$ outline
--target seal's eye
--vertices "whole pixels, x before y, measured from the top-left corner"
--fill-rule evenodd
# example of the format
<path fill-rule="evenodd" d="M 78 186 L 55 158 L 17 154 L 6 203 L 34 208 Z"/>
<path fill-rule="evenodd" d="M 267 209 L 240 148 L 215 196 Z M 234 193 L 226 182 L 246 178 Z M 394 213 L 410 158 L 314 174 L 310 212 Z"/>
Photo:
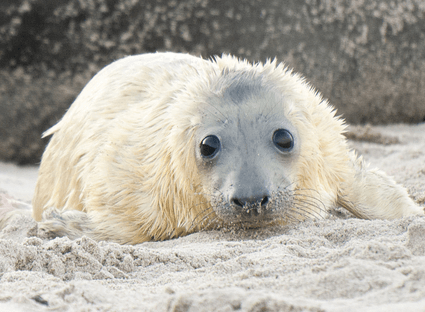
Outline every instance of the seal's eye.
<path fill-rule="evenodd" d="M 200 151 L 202 156 L 204 157 L 211 158 L 215 156 L 218 152 L 220 148 L 220 141 L 218 137 L 214 135 L 209 135 L 203 139 L 200 145 Z"/>
<path fill-rule="evenodd" d="M 292 135 L 288 130 L 284 129 L 279 129 L 274 132 L 273 137 L 273 142 L 278 149 L 283 152 L 287 152 L 291 151 L 294 146 L 294 140 Z"/>

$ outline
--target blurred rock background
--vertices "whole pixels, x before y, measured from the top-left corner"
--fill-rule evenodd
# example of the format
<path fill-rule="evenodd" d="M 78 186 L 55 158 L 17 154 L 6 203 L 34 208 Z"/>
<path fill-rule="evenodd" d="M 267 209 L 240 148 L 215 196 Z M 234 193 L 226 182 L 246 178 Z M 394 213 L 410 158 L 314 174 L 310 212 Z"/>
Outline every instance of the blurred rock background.
<path fill-rule="evenodd" d="M 217 54 L 230 53 L 256 62 L 276 57 L 305 76 L 338 110 L 351 124 L 419 123 L 425 120 L 425 2 L 421 0 L 267 0 L 162 0 L 0 0 L 0 160 L 11 161 L 21 164 L 38 163 L 48 139 L 41 140 L 41 133 L 58 121 L 90 78 L 105 65 L 126 55 L 158 51 L 187 52 L 205 57 Z"/>

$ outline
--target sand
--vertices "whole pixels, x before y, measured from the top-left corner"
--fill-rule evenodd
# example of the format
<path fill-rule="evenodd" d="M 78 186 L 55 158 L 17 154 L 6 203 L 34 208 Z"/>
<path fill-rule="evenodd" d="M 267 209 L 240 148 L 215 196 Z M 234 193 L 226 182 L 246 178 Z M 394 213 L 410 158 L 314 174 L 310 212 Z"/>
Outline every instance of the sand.
<path fill-rule="evenodd" d="M 233 232 L 228 230 L 202 232 L 165 242 L 149 242 L 134 246 L 124 246 L 106 242 L 96 242 L 85 237 L 72 241 L 65 237 L 48 240 L 37 237 L 36 224 L 25 212 L 33 191 L 37 168 L 21 168 L 8 164 L 0 164 L 0 188 L 7 190 L 0 194 L 0 211 L 20 207 L 24 213 L 13 218 L 0 234 L 0 311 L 272 311 L 425 311 L 425 217 L 412 217 L 391 221 L 354 219 L 340 209 L 333 210 L 333 216 L 325 220 L 318 220 L 278 227 Z M 414 199 L 424 207 L 425 197 L 425 124 L 411 126 L 397 125 L 377 127 L 353 127 L 349 134 L 351 146 L 357 150 L 374 166 L 378 166 L 406 186 Z"/>

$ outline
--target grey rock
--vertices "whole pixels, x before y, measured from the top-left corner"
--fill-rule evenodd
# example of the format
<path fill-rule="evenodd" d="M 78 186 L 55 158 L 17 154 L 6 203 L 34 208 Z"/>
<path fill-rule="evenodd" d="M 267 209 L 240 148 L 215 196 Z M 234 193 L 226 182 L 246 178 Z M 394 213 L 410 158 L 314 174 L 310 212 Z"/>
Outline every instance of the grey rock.
<path fill-rule="evenodd" d="M 38 163 L 47 140 L 40 140 L 41 133 L 58 121 L 92 75 L 109 63 L 126 55 L 157 51 L 187 52 L 209 58 L 213 54 L 231 53 L 254 62 L 276 57 L 305 76 L 338 110 L 350 123 L 358 124 L 371 123 L 377 124 L 401 122 L 416 123 L 424 121 L 425 113 L 425 39 L 425 3 L 421 0 L 354 0 L 350 1 L 336 0 L 274 0 L 267 1 L 241 0 L 214 1 L 210 0 L 143 0 L 1 0 L 0 8 L 0 159 L 22 163 Z"/>

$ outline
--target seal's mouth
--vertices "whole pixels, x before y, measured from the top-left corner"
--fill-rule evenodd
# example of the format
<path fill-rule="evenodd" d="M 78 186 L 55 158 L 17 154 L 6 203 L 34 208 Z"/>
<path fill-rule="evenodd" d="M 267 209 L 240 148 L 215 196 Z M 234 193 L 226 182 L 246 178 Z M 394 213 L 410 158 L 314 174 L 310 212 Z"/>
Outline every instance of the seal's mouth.
<path fill-rule="evenodd" d="M 245 206 L 241 209 L 235 209 L 235 206 L 230 205 L 225 209 L 219 209 L 216 212 L 217 216 L 221 219 L 223 223 L 230 224 L 239 224 L 250 227 L 257 227 L 262 226 L 269 223 L 274 222 L 282 217 L 282 213 L 275 210 L 270 209 L 261 205 L 253 207 L 247 207 Z"/>
<path fill-rule="evenodd" d="M 262 228 L 270 226 L 277 224 L 279 219 L 281 218 L 253 218 L 249 219 L 233 218 L 235 219 L 231 219 L 223 220 L 222 226 L 227 227 L 245 229 L 249 229 Z"/>
<path fill-rule="evenodd" d="M 243 207 L 241 212 L 237 214 L 237 218 L 240 222 L 251 223 L 255 223 L 262 222 L 270 220 L 272 220 L 272 218 L 267 216 L 267 208 L 263 206 L 259 205 L 255 207 Z"/>

